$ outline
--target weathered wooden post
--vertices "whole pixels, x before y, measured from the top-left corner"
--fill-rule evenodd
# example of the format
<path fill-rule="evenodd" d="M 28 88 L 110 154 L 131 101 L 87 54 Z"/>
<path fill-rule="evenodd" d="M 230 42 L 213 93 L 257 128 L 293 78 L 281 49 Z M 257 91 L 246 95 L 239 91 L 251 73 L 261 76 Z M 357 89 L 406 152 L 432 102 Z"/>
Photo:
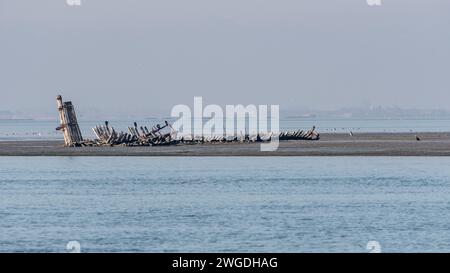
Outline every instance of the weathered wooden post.
<path fill-rule="evenodd" d="M 61 125 L 56 130 L 62 130 L 64 135 L 65 146 L 70 147 L 77 146 L 81 143 L 83 139 L 79 127 L 77 120 L 75 111 L 71 101 L 63 102 L 61 95 L 60 94 L 57 98 L 57 103 L 60 119 Z"/>

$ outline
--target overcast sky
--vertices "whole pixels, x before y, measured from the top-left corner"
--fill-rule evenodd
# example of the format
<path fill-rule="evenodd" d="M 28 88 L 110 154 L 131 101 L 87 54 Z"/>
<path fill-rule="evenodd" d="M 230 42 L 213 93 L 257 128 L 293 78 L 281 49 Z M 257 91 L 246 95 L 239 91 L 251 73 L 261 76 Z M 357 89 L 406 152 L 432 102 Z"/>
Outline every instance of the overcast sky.
<path fill-rule="evenodd" d="M 383 0 L 381 7 L 369 7 L 365 0 L 94 0 L 81 0 L 82 6 L 68 6 L 65 0 L 0 0 L 0 110 L 23 110 L 41 112 L 54 111 L 55 96 L 60 93 L 84 109 L 150 114 L 168 114 L 174 104 L 193 104 L 193 96 L 203 96 L 205 103 L 228 104 L 280 104 L 281 109 L 333 109 L 350 106 L 375 105 L 423 108 L 450 108 L 450 0 Z"/>

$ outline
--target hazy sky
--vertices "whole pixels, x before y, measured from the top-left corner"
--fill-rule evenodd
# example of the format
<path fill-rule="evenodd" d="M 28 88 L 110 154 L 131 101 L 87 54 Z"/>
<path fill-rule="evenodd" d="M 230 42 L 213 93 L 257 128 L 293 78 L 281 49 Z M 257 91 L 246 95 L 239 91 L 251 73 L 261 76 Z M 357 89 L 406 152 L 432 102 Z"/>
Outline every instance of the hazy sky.
<path fill-rule="evenodd" d="M 192 104 L 195 95 L 204 97 L 205 103 L 230 104 L 280 104 L 281 109 L 332 109 L 350 106 L 371 105 L 450 109 L 450 0 L 383 0 L 381 7 L 371 7 L 363 0 L 93 0 L 81 0 L 82 6 L 68 6 L 65 0 L 0 0 L 0 110 L 22 110 L 51 113 L 55 107 L 55 96 L 60 93 L 83 109 L 152 114 L 161 113 L 168 114 L 174 104 Z"/>

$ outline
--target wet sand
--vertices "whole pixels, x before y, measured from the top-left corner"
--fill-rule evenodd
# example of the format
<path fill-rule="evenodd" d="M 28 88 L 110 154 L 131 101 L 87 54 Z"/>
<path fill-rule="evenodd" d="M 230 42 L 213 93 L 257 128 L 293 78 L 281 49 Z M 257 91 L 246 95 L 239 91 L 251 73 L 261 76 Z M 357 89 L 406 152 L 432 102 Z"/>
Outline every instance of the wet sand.
<path fill-rule="evenodd" d="M 63 141 L 0 141 L 0 156 L 450 156 L 450 133 L 423 133 L 417 134 L 422 140 L 416 141 L 414 133 L 363 133 L 352 136 L 345 134 L 321 134 L 320 141 L 281 141 L 278 150 L 273 152 L 260 152 L 260 143 L 241 143 L 207 144 L 148 147 L 93 147 L 71 148 L 63 147 Z"/>

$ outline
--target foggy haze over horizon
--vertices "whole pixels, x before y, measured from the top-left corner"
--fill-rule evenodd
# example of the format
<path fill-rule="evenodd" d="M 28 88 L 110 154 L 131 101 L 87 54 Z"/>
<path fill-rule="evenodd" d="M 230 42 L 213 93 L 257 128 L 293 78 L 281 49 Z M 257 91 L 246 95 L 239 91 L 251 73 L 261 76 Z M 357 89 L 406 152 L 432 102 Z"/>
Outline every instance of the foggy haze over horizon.
<path fill-rule="evenodd" d="M 56 109 L 55 99 L 58 94 L 73 102 L 78 109 L 108 113 L 125 113 L 147 115 L 169 115 L 172 107 L 177 104 L 193 105 L 193 96 L 202 96 L 205 104 L 280 104 L 280 110 L 290 111 L 314 109 L 325 110 L 374 105 L 392 107 L 450 110 L 450 13 L 450 0 L 382 0 L 382 6 L 374 7 L 368 6 L 365 0 L 285 0 L 279 1 L 257 0 L 189 0 L 157 1 L 81 0 L 81 6 L 68 6 L 65 0 L 0 0 L 0 110 L 52 113 Z"/>

